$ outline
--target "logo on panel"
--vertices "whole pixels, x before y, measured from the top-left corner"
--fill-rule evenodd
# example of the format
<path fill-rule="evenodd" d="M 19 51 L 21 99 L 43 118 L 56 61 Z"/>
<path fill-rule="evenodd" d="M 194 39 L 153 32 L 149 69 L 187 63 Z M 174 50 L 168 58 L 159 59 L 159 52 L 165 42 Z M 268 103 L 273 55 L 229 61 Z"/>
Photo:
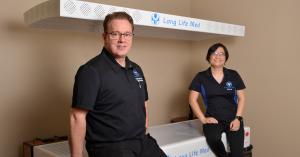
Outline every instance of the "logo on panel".
<path fill-rule="evenodd" d="M 160 17 L 159 13 L 153 13 L 151 16 L 151 22 L 156 25 L 159 24 L 160 18 Z"/>

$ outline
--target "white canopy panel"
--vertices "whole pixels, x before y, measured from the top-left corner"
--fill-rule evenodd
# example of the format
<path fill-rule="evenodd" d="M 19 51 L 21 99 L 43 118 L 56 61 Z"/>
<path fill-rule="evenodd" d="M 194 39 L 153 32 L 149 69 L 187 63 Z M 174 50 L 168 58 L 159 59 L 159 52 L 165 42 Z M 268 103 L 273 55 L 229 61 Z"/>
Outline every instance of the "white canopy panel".
<path fill-rule="evenodd" d="M 61 29 L 94 32 L 101 32 L 102 26 L 101 26 L 104 19 L 107 14 L 117 11 L 125 11 L 133 17 L 135 26 L 135 34 L 138 36 L 160 38 L 170 39 L 191 40 L 195 41 L 210 38 L 214 38 L 222 36 L 236 36 L 241 37 L 245 35 L 245 26 L 212 21 L 180 16 L 142 10 L 122 7 L 76 0 L 49 0 L 36 6 L 27 11 L 24 15 L 25 22 L 32 27 L 55 29 Z"/>

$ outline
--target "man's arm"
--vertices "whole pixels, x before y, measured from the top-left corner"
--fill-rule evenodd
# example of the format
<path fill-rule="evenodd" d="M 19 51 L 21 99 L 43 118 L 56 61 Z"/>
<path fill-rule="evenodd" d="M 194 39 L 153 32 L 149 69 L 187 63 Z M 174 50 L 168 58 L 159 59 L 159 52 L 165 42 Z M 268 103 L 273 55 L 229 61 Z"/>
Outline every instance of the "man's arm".
<path fill-rule="evenodd" d="M 146 129 L 147 129 L 149 124 L 148 113 L 147 109 L 148 101 L 145 101 L 145 107 L 146 117 L 145 121 L 146 119 L 145 124 Z"/>
<path fill-rule="evenodd" d="M 88 112 L 88 110 L 86 110 L 78 108 L 72 108 L 70 114 L 70 136 L 69 143 L 70 147 L 71 157 L 83 157 L 84 140 L 86 131 L 86 116 Z"/>

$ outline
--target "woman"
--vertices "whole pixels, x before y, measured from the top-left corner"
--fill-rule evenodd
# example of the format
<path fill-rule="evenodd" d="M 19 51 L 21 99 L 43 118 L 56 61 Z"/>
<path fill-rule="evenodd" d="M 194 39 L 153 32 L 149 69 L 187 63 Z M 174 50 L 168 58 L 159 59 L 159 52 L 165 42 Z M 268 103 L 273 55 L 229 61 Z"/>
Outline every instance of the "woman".
<path fill-rule="evenodd" d="M 216 43 L 209 48 L 207 53 L 206 60 L 210 63 L 210 67 L 206 70 L 198 73 L 193 80 L 190 86 L 189 102 L 194 113 L 203 124 L 203 133 L 211 150 L 214 152 L 217 157 L 243 157 L 244 132 L 244 128 L 242 116 L 245 104 L 245 96 L 244 92 L 245 86 L 239 74 L 235 71 L 224 67 L 229 55 L 227 48 L 222 43 Z M 230 156 L 225 150 L 224 145 L 221 140 L 221 134 L 225 131 L 230 148 Z M 204 114 L 201 110 L 197 101 L 197 100 L 201 93 L 203 102 L 206 108 L 206 113 Z"/>

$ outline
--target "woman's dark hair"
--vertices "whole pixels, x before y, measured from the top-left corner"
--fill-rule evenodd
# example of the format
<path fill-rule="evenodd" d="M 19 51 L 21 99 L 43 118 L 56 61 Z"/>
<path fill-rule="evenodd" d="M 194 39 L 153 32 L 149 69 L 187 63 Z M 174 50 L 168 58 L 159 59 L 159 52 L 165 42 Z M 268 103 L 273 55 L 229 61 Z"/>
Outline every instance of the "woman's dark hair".
<path fill-rule="evenodd" d="M 119 19 L 124 20 L 122 19 L 127 20 L 128 20 L 132 27 L 132 31 L 134 30 L 134 26 L 132 17 L 128 14 L 125 12 L 114 12 L 112 13 L 107 15 L 104 20 L 103 23 L 104 32 L 107 32 L 108 23 L 113 20 L 117 19 L 121 20 Z"/>
<path fill-rule="evenodd" d="M 226 59 L 225 62 L 228 60 L 229 56 L 229 54 L 227 48 L 221 43 L 217 43 L 215 44 L 210 47 L 209 47 L 206 58 L 207 61 L 210 62 L 209 59 L 210 61 L 210 56 L 220 47 L 222 47 L 224 50 Z"/>

